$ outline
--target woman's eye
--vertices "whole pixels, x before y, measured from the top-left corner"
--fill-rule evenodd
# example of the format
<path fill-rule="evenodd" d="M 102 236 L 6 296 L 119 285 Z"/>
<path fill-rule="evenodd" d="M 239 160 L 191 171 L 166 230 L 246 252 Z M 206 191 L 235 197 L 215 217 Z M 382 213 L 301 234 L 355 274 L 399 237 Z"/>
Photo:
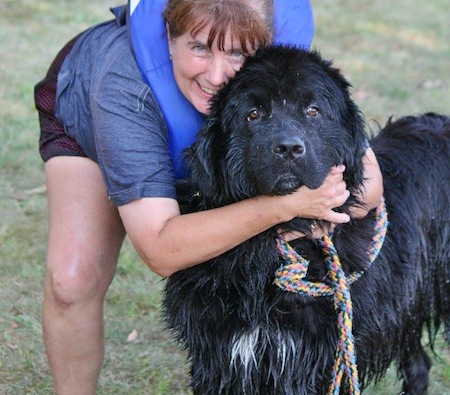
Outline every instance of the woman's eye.
<path fill-rule="evenodd" d="M 208 50 L 207 46 L 203 45 L 197 45 L 193 47 L 193 50 L 197 52 L 206 52 Z"/>
<path fill-rule="evenodd" d="M 232 57 L 239 58 L 245 58 L 245 56 L 243 52 L 238 50 L 233 50 L 231 53 Z"/>
<path fill-rule="evenodd" d="M 307 108 L 306 113 L 308 116 L 315 117 L 319 115 L 320 113 L 319 109 L 317 107 L 313 106 Z"/>
<path fill-rule="evenodd" d="M 250 122 L 256 120 L 260 117 L 260 113 L 256 109 L 252 109 L 247 115 L 247 118 L 246 118 L 248 122 Z"/>

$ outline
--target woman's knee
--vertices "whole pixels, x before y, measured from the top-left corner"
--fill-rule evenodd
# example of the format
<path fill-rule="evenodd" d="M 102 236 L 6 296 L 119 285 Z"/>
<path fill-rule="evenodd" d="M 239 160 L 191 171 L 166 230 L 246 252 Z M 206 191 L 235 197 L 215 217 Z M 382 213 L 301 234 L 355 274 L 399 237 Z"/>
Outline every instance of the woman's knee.
<path fill-rule="evenodd" d="M 53 301 L 62 307 L 69 307 L 75 304 L 88 303 L 92 302 L 97 303 L 103 300 L 105 294 L 113 278 L 115 270 L 116 262 L 109 259 L 107 263 L 103 253 L 91 256 L 75 255 L 56 258 L 49 256 L 46 277 L 46 298 Z"/>

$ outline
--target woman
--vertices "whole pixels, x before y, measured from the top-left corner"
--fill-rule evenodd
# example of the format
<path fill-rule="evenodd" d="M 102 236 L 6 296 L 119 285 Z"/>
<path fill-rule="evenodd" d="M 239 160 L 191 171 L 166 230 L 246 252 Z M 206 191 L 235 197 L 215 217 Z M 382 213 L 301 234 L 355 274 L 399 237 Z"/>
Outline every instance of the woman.
<path fill-rule="evenodd" d="M 343 166 L 331 170 L 323 186 L 314 191 L 303 187 L 291 195 L 276 197 L 259 197 L 205 212 L 181 215 L 175 193 L 176 174 L 171 139 L 178 139 L 177 133 L 167 129 L 170 119 L 177 116 L 177 107 L 163 113 L 155 94 L 141 73 L 131 50 L 126 27 L 109 21 L 91 29 L 77 37 L 64 48 L 52 65 L 46 79 L 36 86 L 36 104 L 40 114 L 41 128 L 40 151 L 45 163 L 49 208 L 49 231 L 43 313 L 44 341 L 57 394 L 94 394 L 104 355 L 103 322 L 103 299 L 114 275 L 119 252 L 126 233 L 144 261 L 155 273 L 164 276 L 215 257 L 268 228 L 296 217 L 322 218 L 335 224 L 350 221 L 348 215 L 332 211 L 350 196 L 342 177 Z M 271 0 L 169 0 L 164 15 L 175 82 L 182 94 L 199 113 L 208 114 L 210 98 L 238 71 L 247 56 L 272 39 L 273 8 Z M 381 194 L 381 178 L 376 160 L 369 148 L 366 158 L 366 211 L 375 206 Z M 54 93 L 56 81 L 58 92 Z"/>

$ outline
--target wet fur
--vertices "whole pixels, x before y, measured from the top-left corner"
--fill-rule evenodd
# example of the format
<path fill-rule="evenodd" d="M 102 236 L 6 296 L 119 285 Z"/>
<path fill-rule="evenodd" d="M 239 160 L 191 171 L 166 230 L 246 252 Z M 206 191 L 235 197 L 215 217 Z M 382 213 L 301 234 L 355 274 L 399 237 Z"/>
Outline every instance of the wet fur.
<path fill-rule="evenodd" d="M 217 96 L 210 115 L 195 144 L 187 154 L 192 172 L 193 191 L 196 196 L 195 211 L 215 208 L 254 196 L 288 194 L 302 185 L 319 188 L 332 165 L 346 164 L 345 178 L 352 196 L 341 209 L 345 211 L 359 202 L 353 196 L 363 187 L 362 160 L 365 151 L 366 137 L 363 118 L 349 93 L 349 84 L 340 72 L 317 53 L 282 47 L 272 47 L 259 51 Z M 176 338 L 187 351 L 191 365 L 191 385 L 195 395 L 315 395 L 323 395 L 328 389 L 338 335 L 335 308 L 330 297 L 315 298 L 282 291 L 273 284 L 274 274 L 281 262 L 275 243 L 278 227 L 274 227 L 215 259 L 175 274 L 167 280 L 164 297 L 165 317 Z M 387 237 L 380 255 L 364 276 L 351 286 L 354 309 L 354 327 L 359 373 L 363 386 L 382 377 L 391 363 L 395 361 L 406 395 L 426 394 L 431 363 L 421 344 L 423 330 L 428 328 L 432 340 L 439 327 L 444 327 L 446 338 L 450 339 L 450 160 L 450 118 L 435 114 L 426 114 L 390 121 L 371 142 L 383 172 L 386 203 L 390 222 Z M 372 235 L 374 216 L 371 212 L 367 217 L 338 227 L 335 232 L 334 241 L 346 272 L 363 269 L 367 266 L 366 251 Z M 309 279 L 322 281 L 327 278 L 322 255 L 313 241 L 307 238 L 294 243 L 297 250 L 310 261 Z M 295 219 L 284 227 L 309 233 L 311 220 Z M 283 153 L 279 147 L 303 147 Z"/>

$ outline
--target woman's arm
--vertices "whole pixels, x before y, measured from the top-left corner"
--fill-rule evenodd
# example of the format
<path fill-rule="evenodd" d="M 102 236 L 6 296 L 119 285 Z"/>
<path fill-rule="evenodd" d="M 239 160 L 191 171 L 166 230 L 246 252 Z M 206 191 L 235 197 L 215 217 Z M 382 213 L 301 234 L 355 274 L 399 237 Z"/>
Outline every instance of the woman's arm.
<path fill-rule="evenodd" d="M 142 198 L 118 208 L 130 240 L 144 261 L 153 271 L 162 276 L 168 276 L 179 270 L 195 265 L 222 254 L 248 239 L 277 224 L 288 221 L 295 217 L 320 218 L 336 223 L 348 222 L 350 218 L 345 214 L 331 210 L 341 205 L 347 200 L 349 194 L 342 176 L 343 166 L 332 170 L 321 187 L 315 190 L 302 187 L 294 193 L 284 196 L 263 196 L 249 199 L 220 208 L 184 215 L 180 215 L 178 204 L 174 199 L 164 198 Z"/>
<path fill-rule="evenodd" d="M 364 168 L 364 177 L 363 188 L 360 196 L 358 196 L 359 200 L 365 204 L 362 206 L 351 208 L 351 214 L 353 218 L 362 218 L 366 216 L 368 212 L 376 207 L 380 200 L 383 194 L 383 180 L 381 171 L 376 157 L 372 149 L 369 146 L 362 160 Z"/>

